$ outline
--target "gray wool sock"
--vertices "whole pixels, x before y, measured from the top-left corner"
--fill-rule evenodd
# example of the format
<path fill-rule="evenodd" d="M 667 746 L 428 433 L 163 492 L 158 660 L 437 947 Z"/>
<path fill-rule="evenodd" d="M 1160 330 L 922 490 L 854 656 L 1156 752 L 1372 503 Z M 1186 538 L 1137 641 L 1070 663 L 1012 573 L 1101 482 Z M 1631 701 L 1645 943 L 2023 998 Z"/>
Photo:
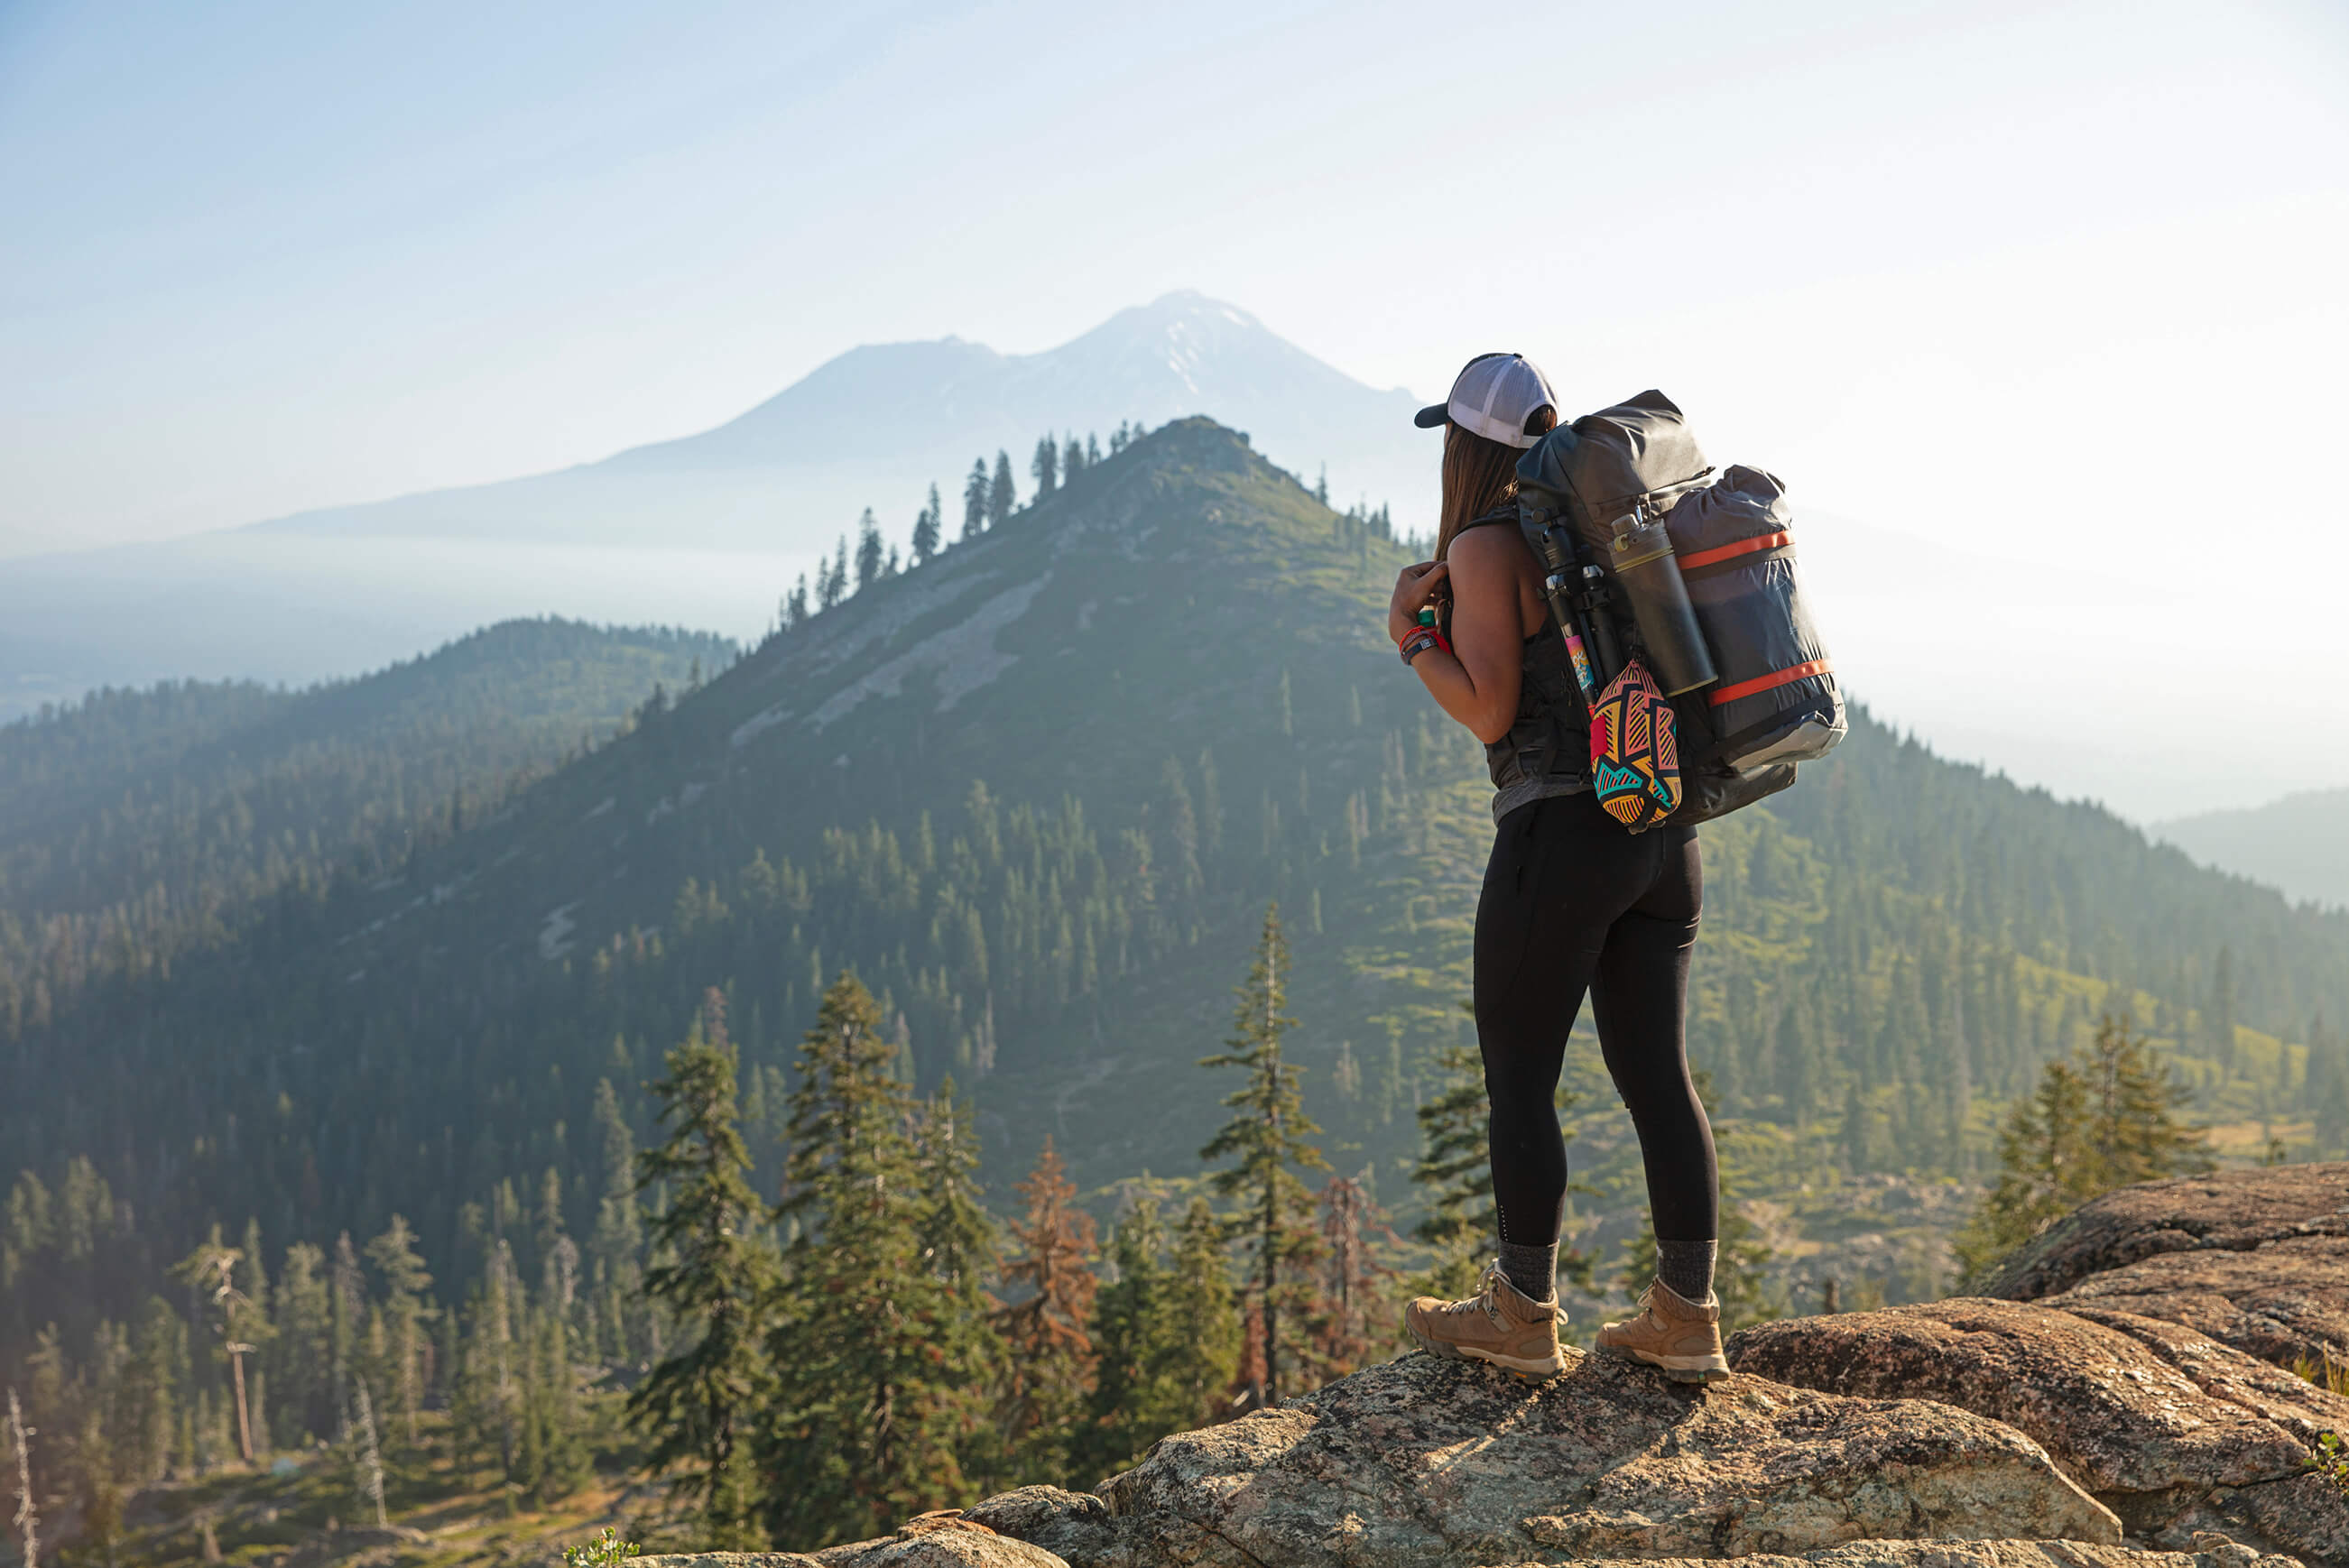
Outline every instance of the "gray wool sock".
<path fill-rule="evenodd" d="M 1556 1295 L 1555 1277 L 1558 1246 L 1556 1242 L 1539 1246 L 1509 1243 L 1505 1240 L 1499 1243 L 1499 1263 L 1502 1272 L 1515 1288 L 1535 1302 L 1547 1301 Z"/>
<path fill-rule="evenodd" d="M 1717 1250 L 1717 1240 L 1675 1240 L 1658 1238 L 1658 1275 L 1665 1285 L 1686 1301 L 1700 1306 L 1712 1297 Z"/>

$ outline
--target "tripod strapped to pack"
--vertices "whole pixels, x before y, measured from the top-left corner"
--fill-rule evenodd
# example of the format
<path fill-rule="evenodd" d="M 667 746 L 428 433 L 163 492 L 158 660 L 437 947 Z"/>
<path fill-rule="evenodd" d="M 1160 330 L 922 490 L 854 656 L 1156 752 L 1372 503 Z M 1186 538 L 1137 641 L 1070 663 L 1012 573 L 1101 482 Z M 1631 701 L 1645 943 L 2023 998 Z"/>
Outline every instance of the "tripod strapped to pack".
<path fill-rule="evenodd" d="M 1603 805 L 1636 831 L 1660 820 L 1690 824 L 1723 815 L 1792 785 L 1798 763 L 1826 756 L 1847 732 L 1843 698 L 1801 593 L 1784 485 L 1764 471 L 1735 465 L 1715 478 L 1675 405 L 1654 390 L 1549 431 L 1517 465 L 1519 527 L 1544 569 L 1544 590 L 1591 721 L 1593 781 Z"/>

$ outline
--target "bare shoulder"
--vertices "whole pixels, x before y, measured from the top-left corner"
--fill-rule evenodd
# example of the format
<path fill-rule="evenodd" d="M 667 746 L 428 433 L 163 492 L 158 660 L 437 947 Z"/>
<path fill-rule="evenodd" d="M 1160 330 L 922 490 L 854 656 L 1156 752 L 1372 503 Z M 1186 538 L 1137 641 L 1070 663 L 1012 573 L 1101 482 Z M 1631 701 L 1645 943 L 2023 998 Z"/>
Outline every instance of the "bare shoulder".
<path fill-rule="evenodd" d="M 1460 532 L 1453 540 L 1446 555 L 1457 570 L 1461 566 L 1489 571 L 1514 572 L 1521 562 L 1529 563 L 1532 558 L 1516 528 L 1490 525 Z"/>
<path fill-rule="evenodd" d="M 1546 613 L 1540 601 L 1538 571 L 1531 552 L 1515 528 L 1490 525 L 1456 534 L 1447 552 L 1456 603 L 1482 603 L 1489 613 L 1503 615 L 1501 605 L 1512 605 L 1524 634 L 1530 635 Z"/>

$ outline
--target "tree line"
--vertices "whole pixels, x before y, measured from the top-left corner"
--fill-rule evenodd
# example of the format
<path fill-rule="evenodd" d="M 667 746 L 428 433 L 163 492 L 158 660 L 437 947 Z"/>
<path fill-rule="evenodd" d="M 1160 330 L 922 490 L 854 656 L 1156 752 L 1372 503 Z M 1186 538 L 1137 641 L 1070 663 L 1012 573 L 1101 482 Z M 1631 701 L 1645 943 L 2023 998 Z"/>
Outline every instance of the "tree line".
<path fill-rule="evenodd" d="M 873 584 L 931 560 L 950 546 L 939 486 L 934 481 L 912 525 L 903 557 L 896 543 L 885 542 L 874 509 L 866 507 L 860 515 L 854 549 L 846 533 L 840 535 L 833 553 L 818 563 L 812 586 L 802 573 L 780 603 L 778 629 L 788 632 Z M 963 489 L 961 542 L 971 542 L 1022 510 L 1009 451 L 999 449 L 991 467 L 983 455 L 976 459 Z M 1049 434 L 1039 437 L 1029 464 L 1032 489 L 1027 505 L 1039 503 L 1106 458 L 1097 432 L 1058 439 Z M 1110 437 L 1106 455 L 1113 458 L 1147 433 L 1141 421 L 1122 422 Z"/>

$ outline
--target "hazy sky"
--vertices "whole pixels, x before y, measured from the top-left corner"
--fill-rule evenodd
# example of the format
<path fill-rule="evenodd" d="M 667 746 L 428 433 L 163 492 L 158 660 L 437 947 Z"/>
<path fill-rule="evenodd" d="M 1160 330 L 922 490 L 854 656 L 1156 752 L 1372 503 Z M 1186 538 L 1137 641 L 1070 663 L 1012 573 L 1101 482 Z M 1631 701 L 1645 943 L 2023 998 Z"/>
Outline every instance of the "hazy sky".
<path fill-rule="evenodd" d="M 5 0 L 0 30 L 0 554 L 225 527 L 301 508 L 534 471 L 719 423 L 854 343 L 957 334 L 1016 352 L 1047 347 L 1171 287 L 1204 289 L 1366 381 L 1436 394 L 1469 352 L 1520 347 L 1582 407 L 1661 384 L 1697 417 L 1714 454 L 1787 474 L 1800 500 L 1905 528 L 2152 572 L 2215 527 L 2247 526 L 2299 567 L 2349 568 L 2349 511 L 2329 474 L 2349 405 L 2349 8 L 2337 4 L 1844 5 L 1506 7 L 1484 22 L 1426 5 L 1003 5 L 157 4 Z"/>

